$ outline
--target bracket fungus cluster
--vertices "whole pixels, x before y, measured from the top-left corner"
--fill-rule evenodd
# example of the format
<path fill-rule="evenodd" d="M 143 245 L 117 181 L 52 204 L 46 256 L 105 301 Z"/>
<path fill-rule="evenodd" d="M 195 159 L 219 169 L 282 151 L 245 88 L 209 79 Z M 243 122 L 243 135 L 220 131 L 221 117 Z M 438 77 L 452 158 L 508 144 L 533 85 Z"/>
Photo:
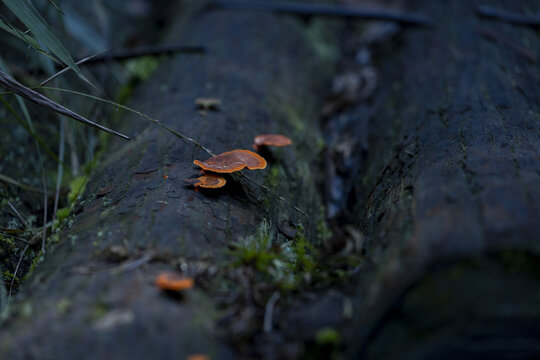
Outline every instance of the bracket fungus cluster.
<path fill-rule="evenodd" d="M 196 188 L 222 188 L 226 183 L 225 178 L 215 174 L 231 173 L 239 171 L 245 168 L 250 170 L 265 169 L 267 165 L 266 160 L 260 155 L 249 150 L 238 149 L 229 151 L 213 156 L 208 159 L 203 161 L 199 160 L 194 160 L 194 164 L 202 168 L 205 174 L 195 179 L 186 179 L 184 180 Z M 286 146 L 292 144 L 291 139 L 279 134 L 266 134 L 255 137 L 253 146 L 257 151 L 263 146 Z"/>
<path fill-rule="evenodd" d="M 194 163 L 200 167 L 205 171 L 216 173 L 232 173 L 241 170 L 246 167 L 251 170 L 258 169 L 262 169 L 266 168 L 267 164 L 265 159 L 259 155 L 251 151 L 238 149 L 238 150 L 229 151 L 212 157 L 204 161 L 194 160 Z M 226 179 L 216 174 L 206 173 L 198 178 L 184 180 L 197 188 L 222 188 L 226 183 Z"/>
<path fill-rule="evenodd" d="M 194 163 L 205 170 L 218 173 L 232 173 L 241 170 L 246 166 L 249 170 L 262 169 L 266 169 L 267 163 L 265 159 L 259 155 L 251 151 L 238 149 L 238 150 L 229 151 L 212 157 L 204 161 L 195 160 Z"/>

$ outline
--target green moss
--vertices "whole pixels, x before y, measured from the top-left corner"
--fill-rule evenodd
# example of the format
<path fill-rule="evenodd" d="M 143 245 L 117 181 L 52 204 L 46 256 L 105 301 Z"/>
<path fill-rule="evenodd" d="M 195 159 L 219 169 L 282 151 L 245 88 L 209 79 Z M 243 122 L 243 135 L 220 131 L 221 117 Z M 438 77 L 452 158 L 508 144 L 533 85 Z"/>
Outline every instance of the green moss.
<path fill-rule="evenodd" d="M 325 220 L 325 216 L 326 212 L 325 208 L 322 204 L 319 209 L 319 220 L 317 223 L 316 229 L 317 233 L 317 239 L 319 242 L 319 244 L 328 239 L 332 236 L 332 233 L 327 224 Z"/>
<path fill-rule="evenodd" d="M 299 230 L 292 241 L 294 245 L 294 269 L 296 273 L 304 272 L 307 273 L 311 273 L 316 269 L 317 265 L 315 258 L 317 251 L 313 245 L 307 239 L 303 234 L 302 230 Z"/>
<path fill-rule="evenodd" d="M 278 240 L 273 231 L 270 230 L 266 221 L 263 221 L 260 226 L 256 234 L 241 238 L 234 244 L 234 248 L 230 253 L 234 259 L 230 265 L 237 267 L 246 266 L 254 268 L 261 276 L 261 280 L 271 284 L 282 290 L 296 290 L 303 280 L 311 278 L 311 272 L 315 270 L 317 266 L 314 256 L 316 250 L 311 244 L 302 234 L 301 230 L 298 231 L 294 239 L 279 244 L 275 244 Z"/>
<path fill-rule="evenodd" d="M 283 169 L 281 165 L 275 165 L 271 167 L 265 180 L 266 185 L 270 188 L 275 190 L 278 186 L 280 181 L 284 181 L 285 177 Z"/>
<path fill-rule="evenodd" d="M 56 213 L 56 217 L 54 227 L 56 229 L 60 228 L 68 217 L 70 213 L 71 209 L 71 207 L 66 207 L 64 208 L 59 208 Z"/>
<path fill-rule="evenodd" d="M 333 328 L 327 327 L 322 329 L 321 329 L 316 333 L 315 338 L 317 345 L 322 346 L 338 346 L 341 341 L 341 336 L 337 330 Z"/>
<path fill-rule="evenodd" d="M 109 306 L 108 306 L 102 302 L 98 302 L 94 307 L 92 310 L 91 314 L 89 316 L 89 321 L 95 321 L 101 318 L 107 314 L 109 310 Z"/>
<path fill-rule="evenodd" d="M 8 248 L 9 251 L 11 252 L 15 251 L 16 247 L 16 245 L 14 241 L 14 239 L 0 235 L 0 243 L 1 243 Z"/>
<path fill-rule="evenodd" d="M 307 29 L 306 34 L 308 42 L 316 54 L 316 58 L 321 59 L 326 62 L 333 63 L 339 55 L 339 50 L 338 43 L 335 38 L 329 36 L 332 32 L 328 30 L 329 23 L 328 20 L 318 19 L 312 21 Z"/>
<path fill-rule="evenodd" d="M 316 146 L 319 151 L 320 152 L 324 151 L 324 150 L 326 147 L 326 143 L 323 137 L 318 133 L 317 132 Z"/>
<path fill-rule="evenodd" d="M 257 234 L 240 238 L 231 254 L 236 258 L 235 263 L 237 265 L 252 265 L 259 271 L 265 272 L 275 257 L 270 251 L 272 243 L 271 237 L 274 235 L 269 231 L 267 221 L 262 221 L 257 233 Z"/>
<path fill-rule="evenodd" d="M 125 68 L 131 76 L 139 80 L 147 80 L 151 75 L 158 67 L 160 62 L 160 58 L 153 56 L 145 56 L 131 59 L 125 62 Z"/>
<path fill-rule="evenodd" d="M 83 176 L 79 176 L 72 179 L 69 185 L 70 189 L 70 191 L 68 195 L 68 200 L 70 204 L 75 202 L 79 196 L 83 194 L 85 189 L 87 177 L 86 175 L 81 175 Z"/>
<path fill-rule="evenodd" d="M 32 261 L 28 271 L 27 272 L 24 277 L 24 279 L 26 279 L 34 272 L 37 267 L 44 259 L 44 257 L 41 250 L 37 252 L 37 254 L 32 256 Z"/>
<path fill-rule="evenodd" d="M 67 312 L 71 306 L 72 303 L 70 299 L 68 298 L 63 298 L 56 304 L 58 313 L 62 315 L 66 313 L 68 313 Z"/>
<path fill-rule="evenodd" d="M 68 217 L 71 210 L 71 208 L 67 207 L 65 208 L 59 208 L 56 213 L 57 219 L 60 223 Z"/>
<path fill-rule="evenodd" d="M 7 270 L 6 269 L 3 273 L 4 279 L 7 280 L 12 280 L 14 278 L 14 274 Z M 15 277 L 15 282 L 18 283 L 19 281 L 18 277 Z"/>

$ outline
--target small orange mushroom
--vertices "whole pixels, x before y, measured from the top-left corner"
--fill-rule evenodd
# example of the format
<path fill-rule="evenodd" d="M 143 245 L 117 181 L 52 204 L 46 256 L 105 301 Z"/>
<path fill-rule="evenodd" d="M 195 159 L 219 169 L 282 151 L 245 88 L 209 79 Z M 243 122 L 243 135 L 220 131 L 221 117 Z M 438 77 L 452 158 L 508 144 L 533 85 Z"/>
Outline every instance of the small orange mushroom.
<path fill-rule="evenodd" d="M 197 98 L 195 101 L 196 107 L 202 110 L 217 110 L 221 104 L 221 100 L 214 98 Z"/>
<path fill-rule="evenodd" d="M 255 137 L 254 141 L 254 145 L 261 146 L 275 146 L 279 147 L 291 145 L 292 143 L 291 139 L 283 135 L 277 134 L 263 134 Z"/>
<path fill-rule="evenodd" d="M 185 359 L 188 360 L 210 360 L 210 357 L 208 355 L 202 354 L 191 354 Z"/>
<path fill-rule="evenodd" d="M 205 174 L 195 179 L 185 179 L 185 181 L 189 183 L 195 187 L 208 188 L 221 188 L 226 184 L 226 180 L 222 177 L 217 175 L 211 174 Z"/>
<path fill-rule="evenodd" d="M 179 274 L 171 272 L 162 272 L 156 277 L 155 282 L 156 286 L 163 290 L 178 291 L 186 290 L 190 289 L 194 286 L 194 282 L 193 278 L 179 275 Z"/>
<path fill-rule="evenodd" d="M 246 167 L 251 170 L 266 168 L 267 164 L 265 159 L 259 155 L 251 151 L 247 150 L 238 149 L 214 156 L 205 161 L 194 160 L 194 163 L 205 170 L 220 173 L 230 173 L 238 171 Z"/>

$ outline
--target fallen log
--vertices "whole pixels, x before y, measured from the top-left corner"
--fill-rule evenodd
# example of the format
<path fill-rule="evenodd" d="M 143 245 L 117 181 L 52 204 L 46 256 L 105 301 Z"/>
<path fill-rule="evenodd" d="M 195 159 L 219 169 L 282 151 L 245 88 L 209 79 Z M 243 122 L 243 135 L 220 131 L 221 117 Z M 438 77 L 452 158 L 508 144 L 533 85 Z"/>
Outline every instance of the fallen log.
<path fill-rule="evenodd" d="M 419 0 L 410 3 L 433 18 L 438 27 L 432 32 L 409 31 L 403 35 L 400 50 L 382 66 L 384 88 L 381 103 L 372 120 L 366 184 L 359 181 L 356 188 L 364 212 L 355 219 L 366 236 L 364 246 L 366 265 L 358 275 L 353 298 L 355 317 L 344 335 L 351 345 L 350 355 L 370 359 L 485 359 L 536 358 L 540 356 L 540 313 L 538 305 L 539 258 L 540 166 L 540 94 L 538 84 L 540 77 L 538 65 L 512 47 L 489 41 L 474 30 L 480 25 L 499 32 L 535 54 L 540 52 L 538 34 L 530 29 L 486 21 L 475 16 L 474 6 L 486 1 L 454 1 L 443 4 Z M 512 12 L 539 11 L 538 1 L 515 2 L 491 1 L 489 5 Z"/>
<path fill-rule="evenodd" d="M 219 339 L 214 324 L 218 318 L 215 299 L 198 284 L 225 277 L 231 246 L 258 233 L 273 232 L 275 241 L 300 231 L 308 238 L 316 237 L 316 225 L 321 219 L 321 202 L 317 189 L 318 174 L 310 170 L 317 159 L 317 147 L 321 140 L 315 122 L 322 87 L 328 82 L 336 57 L 336 45 L 322 38 L 333 33 L 316 24 L 306 27 L 294 19 L 278 18 L 264 14 L 237 14 L 215 12 L 196 16 L 173 27 L 167 41 L 206 46 L 207 54 L 173 58 L 161 66 L 150 81 L 137 90 L 132 106 L 160 121 L 169 128 L 197 140 L 186 142 L 160 127 L 127 113 L 122 116 L 123 130 L 136 137 L 127 144 L 114 143 L 88 182 L 86 193 L 58 235 L 58 243 L 25 284 L 20 300 L 12 305 L 0 337 L 0 358 L 81 359 L 114 359 L 185 358 L 192 353 L 206 353 L 213 359 L 234 358 L 230 345 Z M 228 176 L 226 188 L 195 192 L 183 181 L 200 173 L 193 163 L 194 159 L 205 160 L 209 157 L 195 142 L 217 153 L 239 148 L 250 149 L 255 136 L 262 133 L 282 133 L 293 139 L 293 146 L 271 152 L 267 170 L 257 170 L 243 176 Z M 154 279 L 161 270 L 175 270 L 195 278 L 195 289 L 183 297 L 169 296 L 155 286 Z M 196 109 L 195 100 L 201 97 L 213 97 L 221 101 L 218 111 Z M 223 289 L 239 285 L 216 282 Z M 305 217 L 293 207 L 311 212 Z"/>

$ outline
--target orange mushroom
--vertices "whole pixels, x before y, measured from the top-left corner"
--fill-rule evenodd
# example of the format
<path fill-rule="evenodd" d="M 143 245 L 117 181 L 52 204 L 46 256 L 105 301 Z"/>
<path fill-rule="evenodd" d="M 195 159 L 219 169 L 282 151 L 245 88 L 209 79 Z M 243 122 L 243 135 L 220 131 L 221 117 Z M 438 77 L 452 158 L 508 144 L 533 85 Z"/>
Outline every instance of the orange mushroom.
<path fill-rule="evenodd" d="M 208 355 L 202 354 L 191 354 L 185 359 L 188 360 L 210 360 L 210 357 Z"/>
<path fill-rule="evenodd" d="M 208 188 L 221 188 L 226 184 L 226 180 L 222 177 L 217 175 L 211 174 L 205 174 L 195 179 L 185 179 L 185 181 L 189 183 L 195 187 Z"/>
<path fill-rule="evenodd" d="M 221 104 L 221 100 L 214 98 L 197 98 L 195 101 L 196 107 L 202 110 L 217 110 Z"/>
<path fill-rule="evenodd" d="M 265 159 L 259 155 L 251 151 L 247 150 L 237 149 L 238 150 L 229 151 L 212 157 L 205 161 L 194 160 L 194 163 L 205 170 L 220 173 L 232 173 L 241 170 L 245 167 L 251 170 L 266 168 L 267 164 Z"/>
<path fill-rule="evenodd" d="M 179 275 L 181 274 L 170 272 L 162 272 L 156 277 L 155 282 L 156 286 L 163 290 L 178 291 L 186 290 L 190 289 L 194 286 L 194 282 L 193 278 Z"/>
<path fill-rule="evenodd" d="M 277 134 L 262 134 L 255 137 L 253 147 L 258 152 L 262 146 L 272 146 L 281 147 L 291 145 L 292 143 L 291 139 L 283 135 Z"/>

